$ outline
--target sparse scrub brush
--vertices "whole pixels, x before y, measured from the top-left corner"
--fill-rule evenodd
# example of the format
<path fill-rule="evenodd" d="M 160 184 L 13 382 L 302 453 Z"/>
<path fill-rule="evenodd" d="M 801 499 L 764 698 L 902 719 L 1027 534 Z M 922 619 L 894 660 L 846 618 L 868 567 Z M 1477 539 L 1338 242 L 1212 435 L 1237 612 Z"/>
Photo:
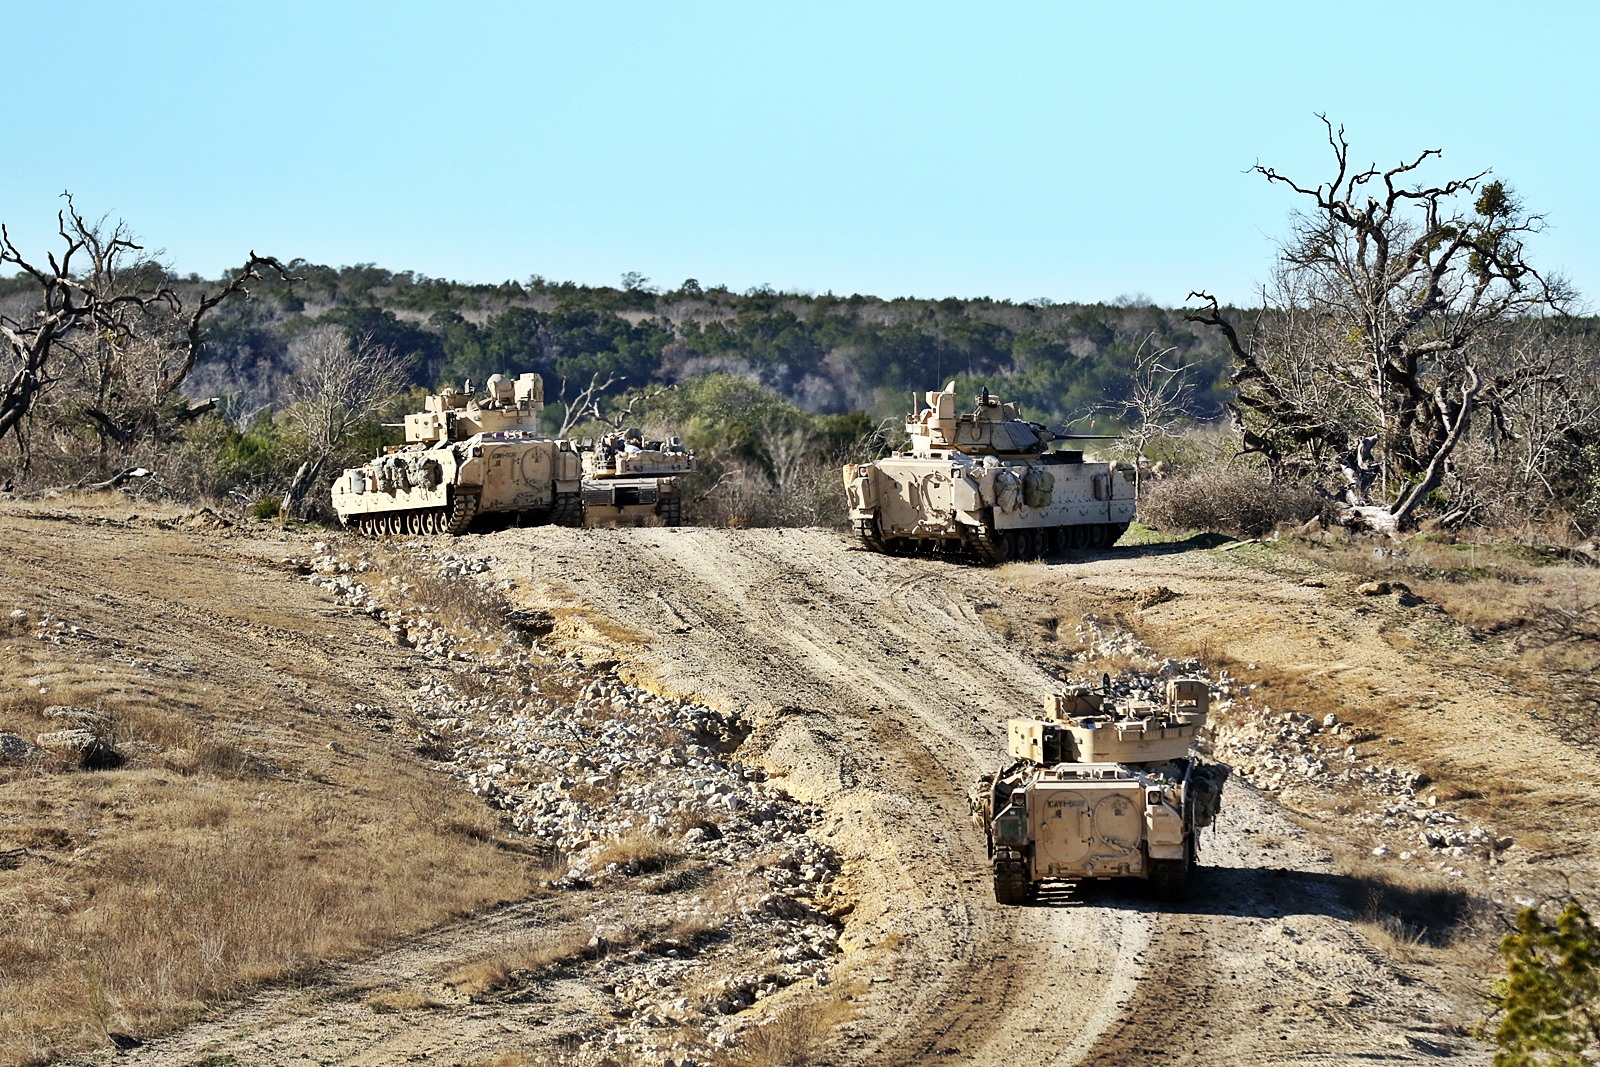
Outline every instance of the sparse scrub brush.
<path fill-rule="evenodd" d="M 1146 524 L 1167 529 L 1197 529 L 1253 536 L 1268 532 L 1278 524 L 1302 524 L 1326 514 L 1327 500 L 1318 493 L 1303 486 L 1274 481 L 1263 471 L 1204 469 L 1150 483 L 1140 503 L 1140 517 Z"/>

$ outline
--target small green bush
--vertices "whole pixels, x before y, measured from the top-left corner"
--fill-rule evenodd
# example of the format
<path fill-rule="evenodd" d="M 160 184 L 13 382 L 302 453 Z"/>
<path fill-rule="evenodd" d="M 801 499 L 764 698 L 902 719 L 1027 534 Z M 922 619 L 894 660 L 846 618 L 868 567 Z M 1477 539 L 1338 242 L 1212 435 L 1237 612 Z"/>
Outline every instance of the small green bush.
<path fill-rule="evenodd" d="M 1525 908 L 1518 914 L 1515 931 L 1502 939 L 1499 952 L 1506 967 L 1506 977 L 1496 982 L 1493 991 L 1500 1017 L 1491 1034 L 1498 1048 L 1493 1061 L 1496 1067 L 1584 1067 L 1595 1062 L 1589 1057 L 1600 1045 L 1600 935 L 1585 909 L 1577 901 L 1569 901 L 1552 924 L 1534 908 Z"/>
<path fill-rule="evenodd" d="M 252 504 L 249 510 L 249 515 L 253 518 L 261 520 L 270 520 L 278 518 L 281 513 L 281 501 L 279 497 L 272 495 L 263 495 Z"/>

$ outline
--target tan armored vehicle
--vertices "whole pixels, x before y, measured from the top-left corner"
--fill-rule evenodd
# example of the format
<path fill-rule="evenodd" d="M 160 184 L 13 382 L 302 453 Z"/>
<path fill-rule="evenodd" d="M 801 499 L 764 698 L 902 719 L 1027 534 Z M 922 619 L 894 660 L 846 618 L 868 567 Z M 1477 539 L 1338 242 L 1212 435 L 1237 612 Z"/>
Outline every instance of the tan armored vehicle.
<path fill-rule="evenodd" d="M 1049 450 L 1052 441 L 1092 438 L 1061 434 L 1022 419 L 1017 408 L 984 391 L 976 397 L 976 411 L 957 415 L 953 382 L 942 391 L 925 393 L 927 406 L 906 420 L 911 450 L 872 463 L 846 465 L 843 474 L 851 521 L 866 546 L 879 552 L 928 554 L 942 552 L 967 555 L 991 562 L 1038 557 L 1078 548 L 1100 548 L 1116 543 L 1134 517 L 1135 491 L 1132 466 L 1085 460 L 1082 450 Z"/>
<path fill-rule="evenodd" d="M 543 405 L 542 378 L 527 372 L 516 379 L 490 376 L 485 399 L 451 389 L 426 398 L 424 411 L 405 416 L 405 442 L 361 467 L 344 470 L 332 487 L 332 503 L 342 523 L 371 534 L 464 533 L 477 519 L 495 515 L 520 521 L 577 525 L 582 521 L 582 458 L 570 442 L 541 435 L 538 424 Z"/>
<path fill-rule="evenodd" d="M 1043 717 L 1010 720 L 1007 746 L 1015 762 L 1000 773 L 981 777 L 971 799 L 974 816 L 984 827 L 993 864 L 996 900 L 1006 905 L 1024 902 L 1046 881 L 1145 878 L 1164 899 L 1181 900 L 1187 895 L 1199 830 L 1211 824 L 1218 811 L 1227 767 L 1202 761 L 1194 748 L 1208 716 L 1208 685 L 1200 679 L 1171 679 L 1160 702 L 1138 695 L 1118 701 L 1111 698 L 1109 677 L 1102 692 L 1077 689 L 1046 699 Z"/>
<path fill-rule="evenodd" d="M 639 430 L 633 429 L 608 436 L 582 452 L 582 488 L 583 520 L 585 525 L 642 525 L 654 518 L 666 526 L 679 526 L 682 518 L 681 478 L 695 469 L 694 454 L 685 450 L 677 437 L 662 441 L 644 441 Z"/>

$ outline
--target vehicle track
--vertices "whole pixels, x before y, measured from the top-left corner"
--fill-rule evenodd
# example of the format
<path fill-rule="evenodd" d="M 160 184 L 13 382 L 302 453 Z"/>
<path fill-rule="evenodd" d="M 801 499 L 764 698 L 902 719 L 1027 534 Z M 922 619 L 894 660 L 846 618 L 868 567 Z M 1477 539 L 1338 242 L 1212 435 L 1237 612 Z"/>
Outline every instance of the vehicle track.
<path fill-rule="evenodd" d="M 792 754 L 829 769 L 789 768 L 790 789 L 840 815 L 833 831 L 866 903 L 854 926 L 859 955 L 869 958 L 865 1013 L 845 1036 L 851 1062 L 886 1064 L 917 1062 L 947 1049 L 984 1050 L 975 1062 L 997 1061 L 1028 1049 L 1070 1046 L 1101 996 L 1094 981 L 1041 986 L 1032 974 L 1081 970 L 1067 947 L 1084 939 L 1085 912 L 1001 908 L 993 902 L 981 840 L 972 831 L 965 800 L 968 784 L 998 760 L 997 739 L 1004 708 L 1030 706 L 1049 678 L 1011 653 L 971 608 L 984 573 L 945 568 L 940 579 L 905 571 L 901 562 L 835 547 L 827 568 L 805 567 L 815 539 L 795 532 L 751 537 L 727 553 L 715 531 L 636 530 L 551 544 L 526 534 L 528 557 L 545 557 L 541 572 L 562 574 L 588 603 L 637 630 L 657 634 L 648 664 L 660 685 L 742 711 L 760 726 L 751 748 L 769 745 L 774 763 Z M 1112 944 L 1130 941 L 1138 918 L 1103 909 L 1092 917 Z M 494 551 L 515 573 L 520 559 L 501 539 Z M 1024 1033 L 1007 1025 L 1013 1010 L 1034 1017 Z M 616 549 L 625 542 L 630 566 L 618 569 Z M 997 967 L 996 945 L 1006 945 L 1005 967 Z"/>

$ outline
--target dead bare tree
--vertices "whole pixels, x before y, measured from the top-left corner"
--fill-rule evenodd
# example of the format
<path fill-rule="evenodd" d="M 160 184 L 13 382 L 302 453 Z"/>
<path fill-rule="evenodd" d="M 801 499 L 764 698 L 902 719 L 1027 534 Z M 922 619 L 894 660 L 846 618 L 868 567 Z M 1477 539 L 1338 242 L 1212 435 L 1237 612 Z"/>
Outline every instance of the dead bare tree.
<path fill-rule="evenodd" d="M 574 426 L 586 418 L 601 418 L 600 401 L 610 387 L 625 379 L 612 374 L 602 383 L 597 372 L 591 375 L 590 383 L 569 403 L 565 401 L 568 384 L 564 377 L 558 398 L 565 406 L 563 420 L 557 433 L 558 437 L 566 438 Z"/>
<path fill-rule="evenodd" d="M 270 268 L 286 281 L 290 277 L 276 259 L 254 254 L 218 291 L 202 293 L 188 310 L 163 266 L 146 254 L 124 223 L 88 222 L 65 192 L 66 207 L 58 213 L 58 233 L 65 247 L 39 263 L 27 258 L 0 224 L 0 266 L 13 266 L 36 283 L 38 291 L 26 311 L 16 315 L 0 314 L 0 359 L 7 364 L 0 394 L 0 440 L 13 434 L 26 462 L 26 439 L 21 430 L 39 400 L 65 378 L 75 379 L 77 412 L 97 425 L 103 438 L 124 446 L 153 429 L 162 406 L 176 394 L 204 344 L 203 323 L 208 313 Z M 207 406 L 187 406 L 180 415 L 193 417 Z"/>
<path fill-rule="evenodd" d="M 0 315 L 0 334 L 9 366 L 5 384 L 0 393 L 0 441 L 8 434 L 20 434 L 20 427 L 40 395 L 55 379 L 61 354 L 72 354 L 73 343 L 88 333 L 126 334 L 132 317 L 154 303 L 176 306 L 177 295 L 162 285 L 152 292 L 106 295 L 74 276 L 74 269 L 84 257 L 114 258 L 139 252 L 141 247 L 130 240 L 120 227 L 102 240 L 75 210 L 69 196 L 67 208 L 58 213 L 58 232 L 66 246 L 60 258 L 47 252 L 47 266 L 36 265 L 19 250 L 6 227 L 0 223 L 0 265 L 12 265 L 38 283 L 38 303 L 24 316 Z"/>
<path fill-rule="evenodd" d="M 341 326 L 318 326 L 290 347 L 295 366 L 286 388 L 291 401 L 285 413 L 303 441 L 304 457 L 283 497 L 283 510 L 290 515 L 302 515 L 308 493 L 332 458 L 342 453 L 354 431 L 407 385 L 407 361 L 397 357 L 389 348 L 374 344 L 369 337 L 352 338 Z"/>
<path fill-rule="evenodd" d="M 1483 373 L 1498 373 L 1507 368 L 1523 368 L 1525 380 L 1521 388 L 1489 398 L 1481 409 L 1478 430 L 1452 457 L 1449 472 L 1451 509 L 1439 520 L 1447 524 L 1493 514 L 1499 521 L 1536 517 L 1552 502 L 1568 502 L 1583 495 L 1583 486 L 1594 477 L 1594 466 L 1584 453 L 1600 439 L 1600 367 L 1591 339 L 1551 327 L 1557 324 L 1537 319 L 1506 331 L 1506 336 Z"/>
<path fill-rule="evenodd" d="M 642 418 L 650 402 L 676 389 L 676 385 L 659 385 L 631 392 L 621 397 L 607 396 L 607 390 L 627 380 L 623 376 L 611 375 L 602 382 L 596 372 L 586 387 L 568 404 L 565 400 L 567 381 L 563 379 L 558 400 L 564 404 L 563 420 L 557 432 L 558 437 L 567 437 L 576 426 L 587 420 L 599 422 L 613 431 L 621 431 Z"/>
<path fill-rule="evenodd" d="M 800 483 L 802 476 L 815 461 L 819 441 L 817 432 L 803 423 L 793 420 L 775 420 L 757 428 L 759 437 L 755 443 L 759 455 L 765 460 L 774 489 L 781 496 L 791 495 Z"/>
<path fill-rule="evenodd" d="M 1526 213 L 1510 189 L 1485 171 L 1432 186 L 1415 181 L 1417 172 L 1441 152 L 1434 148 L 1387 170 L 1351 168 L 1346 134 L 1323 117 L 1336 165 L 1332 181 L 1308 187 L 1258 163 L 1256 173 L 1301 195 L 1310 205 L 1295 216 L 1255 332 L 1244 339 L 1211 293 L 1191 293 L 1203 305 L 1187 317 L 1221 330 L 1234 358 L 1232 410 L 1248 450 L 1261 453 L 1274 468 L 1295 468 L 1329 477 L 1348 511 L 1375 528 L 1392 532 L 1410 524 L 1421 501 L 1442 485 L 1449 462 L 1480 409 L 1502 404 L 1555 371 L 1537 359 L 1488 369 L 1507 324 L 1551 311 L 1562 312 L 1573 295 L 1561 279 L 1539 273 L 1527 260 L 1523 241 L 1543 228 L 1543 217 Z"/>
<path fill-rule="evenodd" d="M 1142 489 L 1143 460 L 1150 445 L 1161 438 L 1176 436 L 1182 423 L 1197 416 L 1196 405 L 1197 386 L 1192 373 L 1194 364 L 1173 358 L 1176 351 L 1175 347 L 1156 348 L 1153 335 L 1146 335 L 1136 350 L 1128 391 L 1121 400 L 1098 405 L 1097 409 L 1124 420 L 1130 426 L 1117 441 L 1115 449 L 1131 456 L 1135 465 L 1135 493 Z"/>

